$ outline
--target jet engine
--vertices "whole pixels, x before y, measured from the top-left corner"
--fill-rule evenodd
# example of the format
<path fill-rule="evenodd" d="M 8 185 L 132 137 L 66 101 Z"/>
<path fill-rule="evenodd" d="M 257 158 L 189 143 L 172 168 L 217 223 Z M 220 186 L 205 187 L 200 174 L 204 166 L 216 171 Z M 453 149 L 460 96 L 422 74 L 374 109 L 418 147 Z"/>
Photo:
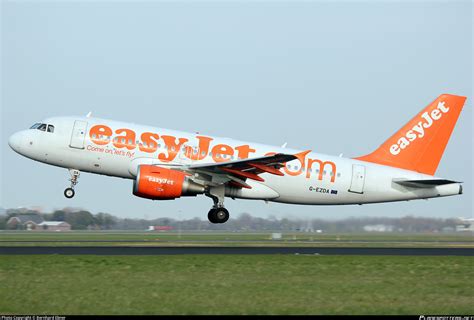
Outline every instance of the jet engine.
<path fill-rule="evenodd" d="M 205 189 L 204 187 L 190 180 L 186 174 L 180 171 L 165 168 L 151 165 L 140 165 L 138 168 L 137 177 L 134 183 L 133 194 L 136 196 L 153 200 L 172 200 L 184 196 L 195 196 L 204 193 Z"/>

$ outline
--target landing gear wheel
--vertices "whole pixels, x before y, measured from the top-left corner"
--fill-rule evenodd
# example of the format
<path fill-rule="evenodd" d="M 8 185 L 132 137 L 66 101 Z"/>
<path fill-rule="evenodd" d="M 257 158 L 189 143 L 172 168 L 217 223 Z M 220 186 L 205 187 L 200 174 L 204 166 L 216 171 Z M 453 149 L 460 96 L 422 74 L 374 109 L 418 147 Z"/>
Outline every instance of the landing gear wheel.
<path fill-rule="evenodd" d="M 209 221 L 214 224 L 222 224 L 228 221 L 230 216 L 229 211 L 226 209 L 222 207 L 223 208 L 214 208 L 209 211 L 208 216 Z"/>
<path fill-rule="evenodd" d="M 216 224 L 217 222 L 216 223 L 215 213 L 215 209 L 211 209 L 208 214 L 208 219 L 211 223 Z"/>
<path fill-rule="evenodd" d="M 216 221 L 218 221 L 218 223 L 222 224 L 228 221 L 230 216 L 229 212 L 227 209 L 223 208 L 217 208 L 215 212 Z"/>
<path fill-rule="evenodd" d="M 75 194 L 75 193 L 74 189 L 70 188 L 67 188 L 64 192 L 65 197 L 69 199 L 73 198 Z"/>

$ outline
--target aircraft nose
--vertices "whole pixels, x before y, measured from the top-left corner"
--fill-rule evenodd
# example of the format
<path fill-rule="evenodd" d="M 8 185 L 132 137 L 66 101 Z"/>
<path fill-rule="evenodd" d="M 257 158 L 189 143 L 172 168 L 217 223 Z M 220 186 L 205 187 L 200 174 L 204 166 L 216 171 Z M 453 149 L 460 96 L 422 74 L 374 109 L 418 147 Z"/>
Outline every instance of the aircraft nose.
<path fill-rule="evenodd" d="M 21 132 L 17 132 L 11 136 L 10 137 L 8 141 L 9 146 L 16 152 L 19 153 L 20 151 L 23 135 Z"/>

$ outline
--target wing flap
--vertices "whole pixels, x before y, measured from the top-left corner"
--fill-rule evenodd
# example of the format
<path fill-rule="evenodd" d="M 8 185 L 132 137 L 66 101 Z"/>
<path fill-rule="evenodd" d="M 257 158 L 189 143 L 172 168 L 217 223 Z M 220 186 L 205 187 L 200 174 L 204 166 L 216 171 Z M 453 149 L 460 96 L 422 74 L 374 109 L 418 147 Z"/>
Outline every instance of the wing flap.
<path fill-rule="evenodd" d="M 277 154 L 267 156 L 220 163 L 206 164 L 191 165 L 183 167 L 182 170 L 192 173 L 195 172 L 203 173 L 209 176 L 213 182 L 217 182 L 221 184 L 229 183 L 235 187 L 242 188 L 250 188 L 252 187 L 245 182 L 248 179 L 264 182 L 264 179 L 258 176 L 263 173 L 267 173 L 280 176 L 284 175 L 280 170 L 288 162 L 297 159 L 296 155 L 286 154 Z"/>
<path fill-rule="evenodd" d="M 260 165 L 271 167 L 276 166 L 280 168 L 287 162 L 297 159 L 296 155 L 284 154 L 274 154 L 276 155 L 267 156 L 256 158 L 252 158 L 233 161 L 219 163 L 207 164 L 203 164 L 193 165 L 187 166 L 187 169 L 205 169 L 211 171 L 216 171 L 223 167 L 242 170 L 254 168 L 251 164 L 255 164 Z"/>

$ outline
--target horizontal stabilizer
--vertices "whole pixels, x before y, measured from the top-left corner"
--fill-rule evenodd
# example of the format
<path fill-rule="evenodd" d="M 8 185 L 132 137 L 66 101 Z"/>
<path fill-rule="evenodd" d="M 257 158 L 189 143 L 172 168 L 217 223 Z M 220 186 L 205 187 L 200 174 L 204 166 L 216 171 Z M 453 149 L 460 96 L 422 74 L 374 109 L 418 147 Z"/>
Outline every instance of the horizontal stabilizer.
<path fill-rule="evenodd" d="M 393 182 L 401 185 L 406 187 L 419 188 L 431 188 L 444 185 L 459 183 L 461 182 L 459 182 L 443 179 L 418 180 L 400 180 L 394 179 Z"/>

